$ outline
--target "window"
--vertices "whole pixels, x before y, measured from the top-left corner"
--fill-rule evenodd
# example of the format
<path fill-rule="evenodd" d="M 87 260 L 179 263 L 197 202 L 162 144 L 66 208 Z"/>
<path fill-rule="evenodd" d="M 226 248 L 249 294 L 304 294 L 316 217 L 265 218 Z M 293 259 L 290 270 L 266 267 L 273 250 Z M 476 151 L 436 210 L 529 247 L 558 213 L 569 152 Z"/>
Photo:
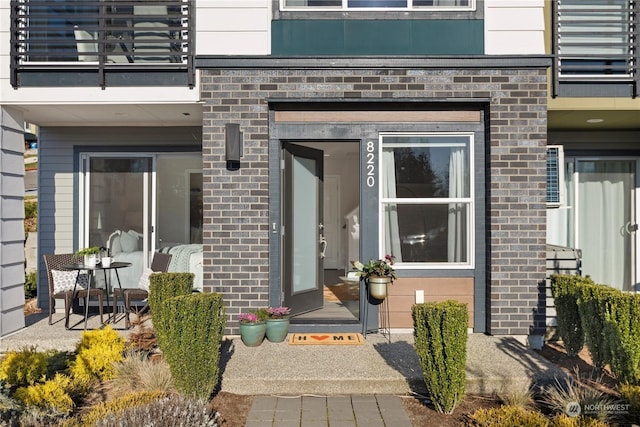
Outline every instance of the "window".
<path fill-rule="evenodd" d="M 471 168 L 473 134 L 415 134 L 409 135 L 387 134 L 381 136 L 381 189 L 380 206 L 383 252 L 393 254 L 399 266 L 410 263 L 414 266 L 439 266 L 448 268 L 454 266 L 472 267 L 473 259 L 471 252 L 473 245 L 473 187 Z"/>
<path fill-rule="evenodd" d="M 339 10 L 348 9 L 421 9 L 425 8 L 459 10 L 474 10 L 475 4 L 475 0 L 281 0 L 281 10 L 307 10 L 311 9 L 324 10 L 337 9 Z"/>

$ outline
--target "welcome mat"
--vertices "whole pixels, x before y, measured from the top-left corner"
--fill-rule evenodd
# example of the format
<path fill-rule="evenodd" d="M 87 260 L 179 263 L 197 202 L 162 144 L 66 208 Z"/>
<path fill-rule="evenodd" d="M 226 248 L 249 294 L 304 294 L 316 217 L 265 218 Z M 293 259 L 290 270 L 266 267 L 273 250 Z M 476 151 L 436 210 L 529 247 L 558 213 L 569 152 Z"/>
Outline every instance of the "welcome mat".
<path fill-rule="evenodd" d="M 360 345 L 364 344 L 364 339 L 361 333 L 291 333 L 289 336 L 289 344 L 292 345 Z"/>

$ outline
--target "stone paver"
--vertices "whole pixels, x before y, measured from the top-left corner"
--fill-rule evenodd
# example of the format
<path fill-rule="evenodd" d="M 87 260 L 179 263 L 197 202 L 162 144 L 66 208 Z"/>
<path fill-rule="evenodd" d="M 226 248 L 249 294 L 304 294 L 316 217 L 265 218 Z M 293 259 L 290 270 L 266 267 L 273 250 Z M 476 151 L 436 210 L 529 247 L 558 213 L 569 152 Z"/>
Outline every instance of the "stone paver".
<path fill-rule="evenodd" d="M 388 395 L 338 395 L 334 396 L 255 396 L 245 427 L 287 427 L 291 426 L 300 427 L 411 427 L 411 424 L 398 396 Z"/>

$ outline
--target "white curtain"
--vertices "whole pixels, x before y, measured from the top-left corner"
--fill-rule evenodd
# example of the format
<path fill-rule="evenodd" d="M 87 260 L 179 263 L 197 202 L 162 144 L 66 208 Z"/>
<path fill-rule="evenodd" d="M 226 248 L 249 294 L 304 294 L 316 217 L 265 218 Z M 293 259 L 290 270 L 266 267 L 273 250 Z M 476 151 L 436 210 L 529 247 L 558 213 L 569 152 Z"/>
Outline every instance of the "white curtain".
<path fill-rule="evenodd" d="M 384 204 L 383 220 L 385 221 L 384 228 L 385 232 L 384 239 L 386 250 L 395 256 L 395 262 L 402 262 L 402 255 L 398 221 L 397 203 L 391 204 Z M 382 163 L 384 179 L 382 183 L 382 193 L 383 198 L 396 198 L 395 158 L 393 148 L 382 149 Z"/>
<path fill-rule="evenodd" d="M 631 191 L 634 180 L 633 161 L 587 161 L 578 163 L 579 180 L 578 189 L 578 245 L 582 252 L 583 274 L 591 276 L 596 282 L 613 286 L 625 290 L 630 290 L 631 282 L 631 247 L 632 235 L 629 231 L 632 203 Z"/>
<path fill-rule="evenodd" d="M 460 203 L 450 203 L 448 207 L 448 242 L 447 247 L 448 251 L 447 258 L 447 262 L 462 262 L 466 261 L 466 204 Z M 449 197 L 454 198 L 465 197 L 465 187 L 466 183 L 465 174 L 465 150 L 461 147 L 452 147 L 449 162 Z"/>

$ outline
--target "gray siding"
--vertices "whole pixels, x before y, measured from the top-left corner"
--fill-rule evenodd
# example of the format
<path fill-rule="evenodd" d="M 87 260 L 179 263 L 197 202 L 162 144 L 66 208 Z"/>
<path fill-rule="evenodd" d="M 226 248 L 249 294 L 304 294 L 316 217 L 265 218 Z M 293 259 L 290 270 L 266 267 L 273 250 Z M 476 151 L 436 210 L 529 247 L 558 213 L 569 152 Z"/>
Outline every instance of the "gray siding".
<path fill-rule="evenodd" d="M 49 309 L 47 278 L 42 254 L 59 253 L 69 253 L 77 249 L 78 233 L 78 185 L 77 172 L 79 168 L 77 152 L 100 151 L 104 152 L 141 151 L 152 152 L 162 146 L 183 146 L 187 147 L 200 146 L 201 136 L 201 128 L 185 127 L 46 127 L 41 129 L 39 140 L 39 163 L 38 192 L 39 206 L 38 253 L 39 278 L 38 283 L 38 307 Z"/>
<path fill-rule="evenodd" d="M 23 307 L 24 303 L 25 254 L 24 249 L 24 139 L 22 114 L 16 110 L 10 108 L 2 107 L 0 111 L 0 337 L 25 327 Z"/>

